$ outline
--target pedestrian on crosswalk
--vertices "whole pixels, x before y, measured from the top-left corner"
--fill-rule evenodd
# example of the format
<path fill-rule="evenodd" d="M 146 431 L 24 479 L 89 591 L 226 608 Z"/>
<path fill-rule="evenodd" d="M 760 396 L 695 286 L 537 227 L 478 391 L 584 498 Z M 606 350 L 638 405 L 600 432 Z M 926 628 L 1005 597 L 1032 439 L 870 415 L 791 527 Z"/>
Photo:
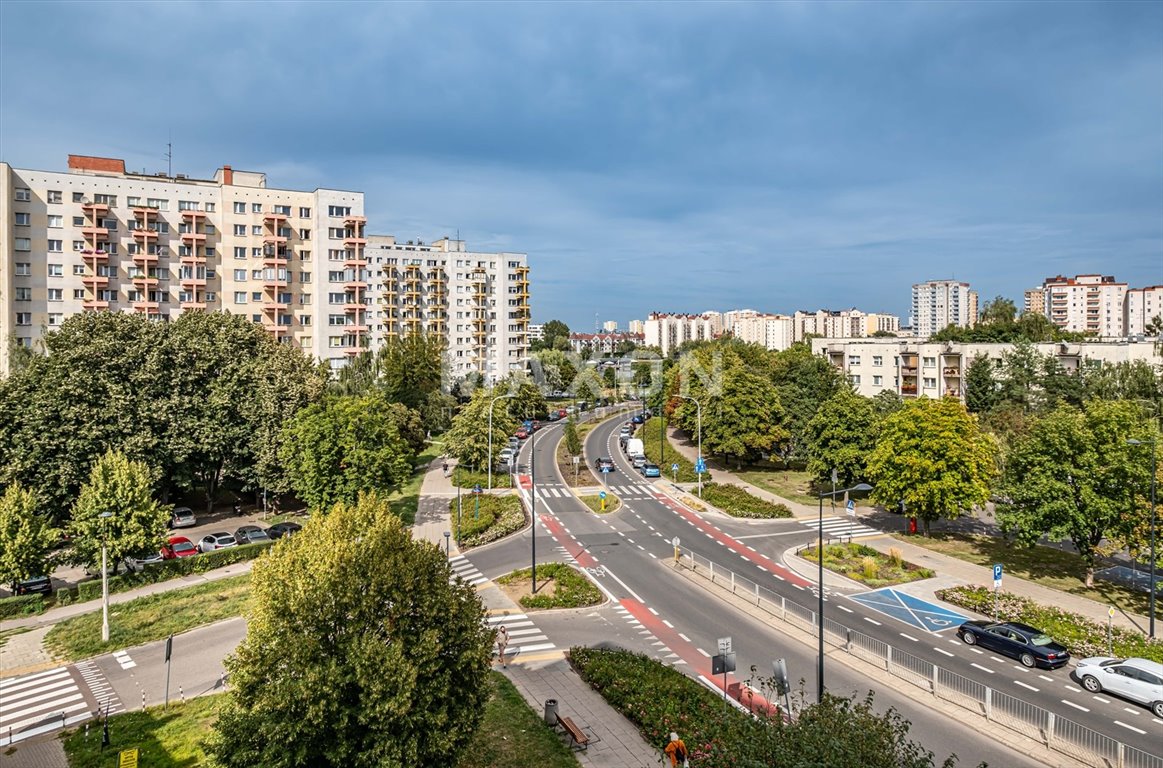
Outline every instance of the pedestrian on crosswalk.
<path fill-rule="evenodd" d="M 509 638 L 508 632 L 505 626 L 501 625 L 498 631 L 497 640 L 498 650 L 498 654 L 504 668 L 507 668 L 506 650 Z"/>

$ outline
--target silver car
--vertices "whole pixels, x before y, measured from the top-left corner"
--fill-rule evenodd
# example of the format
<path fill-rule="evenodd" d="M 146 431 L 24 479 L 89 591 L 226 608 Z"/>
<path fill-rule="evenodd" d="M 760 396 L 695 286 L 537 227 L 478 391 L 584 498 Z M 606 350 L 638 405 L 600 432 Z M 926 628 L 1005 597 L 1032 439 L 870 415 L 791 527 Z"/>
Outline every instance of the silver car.
<path fill-rule="evenodd" d="M 197 547 L 200 552 L 206 553 L 226 548 L 237 546 L 237 541 L 231 534 L 224 532 L 216 532 L 208 535 L 202 538 L 198 543 Z"/>
<path fill-rule="evenodd" d="M 176 507 L 173 511 L 170 524 L 170 528 L 181 528 L 194 527 L 197 523 L 195 515 L 192 509 L 188 507 Z"/>
<path fill-rule="evenodd" d="M 1108 692 L 1146 706 L 1159 718 L 1163 718 L 1163 664 L 1142 658 L 1121 659 L 1110 657 L 1092 657 L 1079 660 L 1073 674 L 1086 690 L 1093 693 Z"/>

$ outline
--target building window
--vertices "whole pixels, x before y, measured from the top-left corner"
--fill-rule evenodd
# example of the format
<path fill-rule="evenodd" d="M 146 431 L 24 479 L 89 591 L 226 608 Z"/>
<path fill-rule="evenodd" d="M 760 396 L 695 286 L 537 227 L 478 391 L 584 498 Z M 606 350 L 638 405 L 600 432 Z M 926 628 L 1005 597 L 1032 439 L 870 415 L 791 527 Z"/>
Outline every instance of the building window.
<path fill-rule="evenodd" d="M 936 379 L 934 378 L 925 377 L 923 380 L 923 386 L 926 388 L 936 388 Z"/>
<path fill-rule="evenodd" d="M 72 220 L 73 222 L 73 226 L 77 227 L 81 227 L 85 226 L 85 218 L 82 216 L 74 216 Z"/>
<path fill-rule="evenodd" d="M 63 241 L 59 240 L 47 240 L 47 251 L 54 253 L 59 253 L 63 251 Z"/>
<path fill-rule="evenodd" d="M 311 315 L 299 315 L 299 322 L 301 326 L 307 326 L 311 325 Z"/>
<path fill-rule="evenodd" d="M 340 227 L 333 227 L 328 229 L 330 239 L 344 239 L 347 235 L 347 229 Z"/>
<path fill-rule="evenodd" d="M 75 203 L 84 203 L 84 194 L 81 192 L 72 192 L 72 201 Z"/>
<path fill-rule="evenodd" d="M 879 367 L 883 365 L 883 356 L 875 355 L 872 359 L 873 366 Z"/>
<path fill-rule="evenodd" d="M 27 262 L 15 262 L 15 276 L 31 276 L 31 263 Z"/>
<path fill-rule="evenodd" d="M 50 327 L 59 327 L 63 319 L 63 313 L 49 313 L 48 318 L 47 325 Z"/>
<path fill-rule="evenodd" d="M 246 281 L 247 277 L 247 271 L 244 269 L 234 269 L 234 279 L 237 281 Z"/>
<path fill-rule="evenodd" d="M 83 240 L 73 240 L 72 243 L 72 248 L 73 252 L 80 252 L 85 249 L 85 244 Z"/>
<path fill-rule="evenodd" d="M 30 226 L 30 214 L 26 212 L 17 212 L 15 215 L 15 226 Z"/>
<path fill-rule="evenodd" d="M 47 300 L 49 301 L 56 302 L 63 301 L 63 289 L 57 288 L 49 288 L 47 292 Z"/>
<path fill-rule="evenodd" d="M 246 247 L 234 247 L 234 258 L 239 259 L 246 259 Z"/>
<path fill-rule="evenodd" d="M 47 192 L 47 202 L 51 204 L 58 204 L 62 203 L 62 192 L 58 190 L 51 190 Z"/>
<path fill-rule="evenodd" d="M 235 224 L 233 227 L 233 234 L 236 236 L 246 236 L 246 225 L 240 224 Z"/>
<path fill-rule="evenodd" d="M 86 268 L 84 265 L 74 264 L 72 272 L 74 276 L 82 276 L 86 274 Z"/>
<path fill-rule="evenodd" d="M 73 294 L 73 299 L 85 299 L 85 289 L 74 289 Z"/>
<path fill-rule="evenodd" d="M 299 218 L 311 218 L 311 208 L 307 207 L 299 207 Z"/>
<path fill-rule="evenodd" d="M 204 203 L 204 210 L 207 212 L 215 212 L 215 203 L 211 202 Z"/>
<path fill-rule="evenodd" d="M 14 294 L 15 301 L 31 301 L 32 295 L 30 287 L 15 287 Z"/>
<path fill-rule="evenodd" d="M 341 282 L 345 282 L 345 273 L 342 269 L 338 271 L 328 271 L 328 281 L 334 283 Z"/>
<path fill-rule="evenodd" d="M 339 206 L 329 206 L 328 211 L 328 216 L 333 217 L 345 217 L 350 215 L 351 211 L 351 207 Z"/>
<path fill-rule="evenodd" d="M 262 249 L 259 247 L 253 247 L 251 250 L 251 256 L 257 258 L 262 256 Z"/>
<path fill-rule="evenodd" d="M 47 264 L 47 273 L 49 277 L 59 277 L 63 276 L 63 265 L 59 264 Z"/>
<path fill-rule="evenodd" d="M 936 366 L 936 357 L 923 357 L 923 367 L 927 368 L 931 368 Z"/>
<path fill-rule="evenodd" d="M 239 292 L 234 292 L 234 296 L 233 300 L 235 304 L 245 304 L 247 301 L 247 295 L 245 291 L 237 291 Z"/>
<path fill-rule="evenodd" d="M 207 291 L 204 297 L 206 302 L 216 302 L 216 292 L 212 291 Z"/>
<path fill-rule="evenodd" d="M 263 213 L 263 208 L 261 203 L 252 203 L 252 208 L 251 206 L 252 213 Z"/>
<path fill-rule="evenodd" d="M 310 282 L 312 278 L 312 273 L 308 272 L 300 272 L 300 282 L 303 283 Z"/>
<path fill-rule="evenodd" d="M 312 295 L 308 293 L 300 294 L 300 305 L 307 305 L 311 304 Z"/>
<path fill-rule="evenodd" d="M 328 300 L 329 304 L 344 304 L 346 298 L 344 293 L 328 293 Z"/>
<path fill-rule="evenodd" d="M 273 213 L 287 216 L 291 216 L 291 206 L 287 205 L 273 205 L 272 207 Z"/>
<path fill-rule="evenodd" d="M 259 236 L 263 234 L 261 225 L 252 225 L 252 235 Z"/>
<path fill-rule="evenodd" d="M 310 239 L 311 235 L 311 229 L 299 229 L 299 238 L 303 240 Z"/>
<path fill-rule="evenodd" d="M 233 202 L 233 212 L 236 214 L 245 214 L 246 210 L 245 203 L 243 202 Z"/>
<path fill-rule="evenodd" d="M 117 198 L 115 195 L 101 194 L 94 194 L 94 202 L 98 204 L 103 204 L 112 207 L 116 207 L 117 203 Z"/>
<path fill-rule="evenodd" d="M 309 261 L 311 258 L 311 251 L 300 251 L 299 256 L 301 261 Z"/>
<path fill-rule="evenodd" d="M 24 252 L 31 251 L 31 240 L 28 238 L 14 238 L 14 246 L 15 250 Z"/>
<path fill-rule="evenodd" d="M 148 198 L 147 201 L 147 206 L 154 208 L 160 211 L 168 211 L 168 199 Z"/>
<path fill-rule="evenodd" d="M 18 312 L 16 315 L 16 326 L 30 326 L 32 323 L 32 314 L 29 312 Z"/>
<path fill-rule="evenodd" d="M 199 203 L 195 201 L 183 200 L 179 200 L 178 207 L 178 211 L 199 211 Z"/>
<path fill-rule="evenodd" d="M 48 228 L 63 228 L 63 216 L 59 215 L 48 215 Z"/>
<path fill-rule="evenodd" d="M 15 188 L 15 201 L 20 202 L 29 202 L 31 199 L 31 191 L 26 188 Z"/>
<path fill-rule="evenodd" d="M 251 300 L 255 302 L 261 302 L 263 297 L 262 292 L 251 292 Z"/>
<path fill-rule="evenodd" d="M 849 366 L 860 365 L 861 359 L 859 355 L 849 355 L 848 362 Z"/>

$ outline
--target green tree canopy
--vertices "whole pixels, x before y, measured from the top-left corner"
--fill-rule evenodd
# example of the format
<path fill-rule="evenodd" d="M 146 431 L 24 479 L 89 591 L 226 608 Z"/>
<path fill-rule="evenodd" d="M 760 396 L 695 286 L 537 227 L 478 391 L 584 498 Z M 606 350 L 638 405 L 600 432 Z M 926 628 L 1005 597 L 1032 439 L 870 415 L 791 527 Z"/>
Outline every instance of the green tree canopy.
<path fill-rule="evenodd" d="M 535 352 L 541 350 L 549 350 L 570 351 L 569 343 L 570 329 L 564 322 L 555 319 L 544 323 L 542 338 L 531 343 L 531 350 Z"/>
<path fill-rule="evenodd" d="M 982 308 L 980 314 L 980 321 L 987 325 L 1014 325 L 1018 313 L 1015 303 L 1009 298 L 998 296 L 991 301 L 987 301 Z"/>
<path fill-rule="evenodd" d="M 995 365 L 988 355 L 980 353 L 975 356 L 966 369 L 965 378 L 965 388 L 966 404 L 969 411 L 974 414 L 987 413 L 995 407 L 1000 399 L 1000 384 L 997 380 Z"/>
<path fill-rule="evenodd" d="M 69 559 L 76 564 L 99 568 L 103 539 L 106 543 L 108 555 L 115 571 L 119 562 L 126 557 L 138 555 L 159 549 L 165 535 L 172 508 L 157 502 L 152 496 L 153 474 L 144 463 L 130 460 L 122 453 L 110 450 L 96 462 L 74 505 L 67 529 L 72 542 Z"/>
<path fill-rule="evenodd" d="M 988 499 L 991 482 L 996 473 L 995 455 L 996 445 L 992 437 L 981 431 L 976 420 L 960 402 L 950 398 L 935 400 L 923 398 L 906 402 L 901 410 L 887 417 L 881 424 L 876 445 L 868 459 L 867 474 L 873 486 L 872 499 L 883 505 L 893 507 L 903 500 L 909 513 L 923 521 L 927 536 L 931 521 L 941 518 L 955 518 L 961 511 L 983 503 Z"/>
<path fill-rule="evenodd" d="M 536 353 L 533 360 L 533 373 L 535 380 L 550 392 L 557 392 L 569 390 L 577 375 L 576 356 L 559 350 L 548 349 Z"/>
<path fill-rule="evenodd" d="M 464 466 L 475 468 L 489 467 L 489 408 L 494 399 L 506 393 L 502 390 L 492 390 L 478 389 L 453 420 L 452 426 L 445 435 L 446 450 Z M 511 415 L 505 400 L 496 400 L 496 404 L 492 406 L 493 459 L 505 445 L 508 436 L 513 434 L 520 422 Z"/>
<path fill-rule="evenodd" d="M 872 401 L 847 388 L 842 388 L 819 408 L 807 427 L 805 451 L 808 459 L 807 468 L 814 476 L 817 484 L 822 485 L 830 479 L 832 470 L 836 471 L 839 482 L 844 488 L 866 480 L 866 460 L 876 444 L 878 417 Z"/>
<path fill-rule="evenodd" d="M 400 417 L 415 413 L 398 404 L 390 403 L 382 393 L 373 391 L 361 397 L 350 396 L 336 397 L 304 409 L 286 426 L 281 454 L 296 494 L 313 510 L 325 510 L 338 503 L 353 503 L 361 492 L 389 490 L 410 478 L 414 453 L 403 434 L 408 427 L 399 423 Z"/>
<path fill-rule="evenodd" d="M 51 527 L 48 519 L 38 511 L 34 494 L 13 483 L 0 498 L 0 584 L 13 585 L 34 576 L 48 575 L 50 571 L 48 565 L 51 551 L 61 532 Z"/>
<path fill-rule="evenodd" d="M 480 722 L 489 691 L 488 680 L 493 633 L 484 626 L 484 607 L 472 586 L 453 578 L 444 554 L 431 543 L 414 540 L 381 499 L 368 494 L 356 504 L 336 506 L 328 515 L 314 515 L 301 535 L 285 539 L 255 563 L 252 580 L 254 596 L 245 639 L 227 663 L 231 683 L 228 702 L 217 723 L 209 750 L 224 768 L 262 766 L 273 768 L 403 768 L 425 766 L 450 768 L 457 765 Z"/>
<path fill-rule="evenodd" d="M 840 372 L 823 357 L 812 354 L 810 345 L 798 342 L 786 350 L 776 353 L 772 362 L 772 376 L 786 415 L 786 424 L 791 436 L 791 448 L 794 455 L 802 454 L 807 426 L 821 404 L 831 398 L 841 389 L 849 386 Z"/>

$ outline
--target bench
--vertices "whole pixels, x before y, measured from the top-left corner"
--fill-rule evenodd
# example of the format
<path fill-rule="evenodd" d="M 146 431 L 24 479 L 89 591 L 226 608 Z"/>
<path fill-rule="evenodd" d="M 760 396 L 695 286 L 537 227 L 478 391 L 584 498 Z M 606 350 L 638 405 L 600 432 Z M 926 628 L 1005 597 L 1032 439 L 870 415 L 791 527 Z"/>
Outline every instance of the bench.
<path fill-rule="evenodd" d="M 556 715 L 557 724 L 563 728 L 565 732 L 570 738 L 572 743 L 575 747 L 583 750 L 587 749 L 590 739 L 569 717 L 564 717 L 559 714 Z"/>

